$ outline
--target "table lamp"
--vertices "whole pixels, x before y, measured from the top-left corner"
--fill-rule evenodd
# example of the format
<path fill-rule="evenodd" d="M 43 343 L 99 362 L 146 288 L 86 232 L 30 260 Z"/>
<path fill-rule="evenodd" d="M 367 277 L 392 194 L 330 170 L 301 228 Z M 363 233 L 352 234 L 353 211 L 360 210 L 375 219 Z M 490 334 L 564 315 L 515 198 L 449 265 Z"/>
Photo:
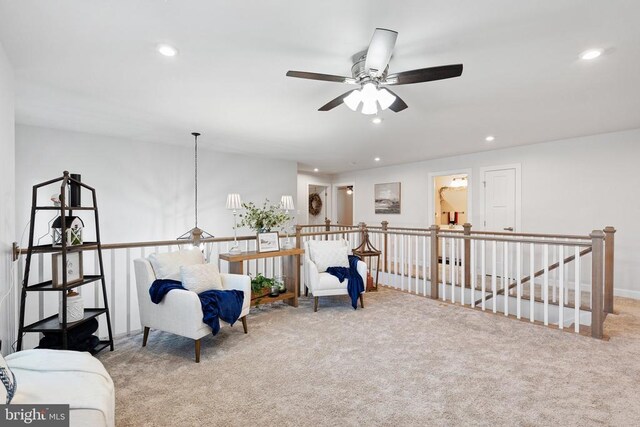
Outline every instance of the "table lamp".
<path fill-rule="evenodd" d="M 281 198 L 281 207 L 285 212 L 288 217 L 289 210 L 293 211 L 295 209 L 292 195 L 283 195 Z M 286 240 L 283 245 L 283 249 L 292 249 L 293 246 L 290 240 L 288 227 L 290 219 L 288 219 L 285 228 Z"/>
<path fill-rule="evenodd" d="M 242 203 L 240 195 L 236 193 L 228 194 L 226 205 L 226 209 L 233 210 L 234 222 L 234 241 L 233 245 L 229 250 L 229 254 L 240 254 L 241 251 L 238 245 L 237 238 L 237 211 L 242 208 Z"/>

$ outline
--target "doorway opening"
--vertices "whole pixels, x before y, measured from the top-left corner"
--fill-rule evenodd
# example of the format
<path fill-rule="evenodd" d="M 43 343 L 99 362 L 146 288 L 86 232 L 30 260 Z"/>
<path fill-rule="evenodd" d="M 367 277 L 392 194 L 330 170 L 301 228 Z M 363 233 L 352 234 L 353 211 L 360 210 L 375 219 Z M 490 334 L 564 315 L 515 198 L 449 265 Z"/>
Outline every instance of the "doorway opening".
<path fill-rule="evenodd" d="M 469 221 L 469 208 L 468 204 L 469 194 L 469 178 L 468 174 L 452 174 L 450 175 L 442 175 L 434 177 L 434 212 L 433 223 L 440 226 L 442 228 L 446 227 L 456 229 L 461 229 L 463 224 Z"/>
<path fill-rule="evenodd" d="M 327 206 L 328 202 L 327 197 L 327 186 L 321 185 L 309 184 L 308 187 L 308 224 L 313 225 L 324 225 L 327 217 Z"/>
<path fill-rule="evenodd" d="M 337 186 L 336 203 L 336 221 L 338 225 L 353 226 L 353 198 L 354 190 L 353 185 Z"/>

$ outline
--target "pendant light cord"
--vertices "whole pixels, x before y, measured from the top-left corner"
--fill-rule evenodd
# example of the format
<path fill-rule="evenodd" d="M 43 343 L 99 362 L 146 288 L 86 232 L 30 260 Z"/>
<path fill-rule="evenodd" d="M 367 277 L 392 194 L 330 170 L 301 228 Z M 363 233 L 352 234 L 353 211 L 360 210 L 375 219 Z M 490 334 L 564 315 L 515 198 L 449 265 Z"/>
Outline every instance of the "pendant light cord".
<path fill-rule="evenodd" d="M 195 136 L 195 154 L 194 158 L 195 166 L 195 227 L 198 228 L 198 139 L 199 133 L 195 132 L 191 134 Z"/>

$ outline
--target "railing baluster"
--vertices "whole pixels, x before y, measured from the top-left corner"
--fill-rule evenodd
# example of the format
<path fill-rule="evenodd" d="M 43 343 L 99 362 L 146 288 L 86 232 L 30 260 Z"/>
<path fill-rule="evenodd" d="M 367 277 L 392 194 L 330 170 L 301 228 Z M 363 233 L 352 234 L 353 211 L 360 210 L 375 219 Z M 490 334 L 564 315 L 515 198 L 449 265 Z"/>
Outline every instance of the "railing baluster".
<path fill-rule="evenodd" d="M 482 239 L 481 244 L 481 307 L 483 311 L 486 309 L 486 241 Z"/>
<path fill-rule="evenodd" d="M 564 282 L 565 278 L 564 275 L 565 271 L 564 264 L 564 246 L 560 245 L 558 249 L 559 271 L 558 270 L 559 283 L 559 287 L 558 291 L 559 301 L 558 307 L 559 311 L 558 316 L 558 326 L 560 330 L 564 328 L 564 290 L 565 283 Z"/>
<path fill-rule="evenodd" d="M 449 262 L 451 282 L 451 298 L 450 296 L 451 303 L 455 303 L 455 297 L 456 275 L 456 244 L 455 240 L 452 236 L 450 239 L 450 257 Z"/>
<path fill-rule="evenodd" d="M 529 284 L 529 300 L 530 318 L 530 322 L 535 322 L 535 276 L 534 278 L 535 270 L 535 244 L 530 242 L 530 264 L 529 273 L 530 277 Z"/>
<path fill-rule="evenodd" d="M 555 270 L 551 273 L 552 293 L 552 301 L 554 304 L 557 300 L 557 288 L 558 274 L 557 270 Z M 554 245 L 552 248 L 552 259 L 556 259 L 557 253 L 557 247 Z"/>
<path fill-rule="evenodd" d="M 427 294 L 426 288 L 427 278 L 427 237 L 423 235 L 423 260 L 422 258 L 423 264 L 423 294 L 426 298 Z"/>
<path fill-rule="evenodd" d="M 39 283 L 44 281 L 44 254 L 38 254 L 38 281 Z M 44 300 L 45 292 L 38 292 L 38 307 L 39 319 L 44 318 Z M 79 254 L 82 256 L 82 253 Z M 81 287 L 77 288 L 80 289 Z"/>
<path fill-rule="evenodd" d="M 444 237 L 440 239 L 442 243 L 441 254 L 441 265 L 442 270 L 441 274 L 442 280 L 442 286 L 441 295 L 442 301 L 446 301 L 446 272 L 447 274 L 446 267 L 447 263 L 446 262 L 446 243 L 447 239 Z"/>
<path fill-rule="evenodd" d="M 570 286 L 569 285 L 570 279 L 571 269 L 569 265 L 568 264 L 565 270 L 565 304 L 568 304 L 570 300 L 569 290 Z M 570 246 L 566 246 L 565 249 L 565 253 L 569 254 L 571 250 Z"/>
<path fill-rule="evenodd" d="M 574 324 L 575 332 L 579 334 L 580 322 L 580 311 L 581 301 L 580 266 L 580 248 L 577 246 L 575 246 L 574 254 L 575 258 L 574 266 L 575 270 L 574 275 L 574 280 L 575 284 L 574 288 L 574 306 L 575 304 L 574 313 Z"/>
<path fill-rule="evenodd" d="M 517 312 L 516 315 L 519 320 L 521 317 L 521 306 L 522 288 L 521 290 L 522 285 L 521 281 L 522 277 L 521 270 L 521 244 L 519 241 L 516 245 L 516 282 L 517 290 L 516 288 L 517 309 L 516 307 Z"/>
<path fill-rule="evenodd" d="M 504 315 L 507 316 L 509 315 L 509 271 L 508 242 L 503 242 L 503 274 L 502 283 L 504 303 Z"/>
<path fill-rule="evenodd" d="M 471 276 L 470 291 L 471 299 L 470 303 L 472 308 L 475 307 L 476 289 L 477 280 L 476 263 L 476 258 L 475 260 L 476 255 L 477 241 L 470 240 L 470 268 Z"/>
<path fill-rule="evenodd" d="M 412 237 L 411 235 L 407 236 L 406 249 L 407 249 L 406 253 L 406 257 L 403 257 L 403 259 L 406 259 L 407 279 L 407 290 L 410 294 L 411 292 L 412 281 L 411 272 L 411 251 L 412 247 L 411 243 Z M 403 262 L 403 267 L 405 263 L 406 262 Z M 404 244 L 403 247 L 404 249 Z"/>
<path fill-rule="evenodd" d="M 396 233 L 394 236 L 394 282 L 396 289 L 400 288 L 399 284 L 397 283 L 400 281 L 399 272 L 399 265 L 400 267 L 399 260 L 398 240 L 398 236 Z"/>
<path fill-rule="evenodd" d="M 131 259 L 130 248 L 127 248 L 126 251 L 126 305 L 126 334 L 130 336 L 131 330 Z"/>
<path fill-rule="evenodd" d="M 387 237 L 389 235 L 385 235 L 387 239 L 388 245 L 390 245 L 385 248 L 386 267 L 385 278 L 385 283 L 388 285 L 392 285 L 392 280 L 390 280 L 390 275 L 392 270 L 391 267 L 392 260 L 392 256 L 390 256 L 393 252 L 393 241 Z"/>
<path fill-rule="evenodd" d="M 111 324 L 114 335 L 117 333 L 116 324 L 117 315 L 116 306 L 116 273 L 115 275 L 116 267 L 116 250 L 110 250 L 110 264 L 111 268 L 110 271 L 111 277 L 110 283 L 111 287 L 110 292 L 111 300 L 109 303 L 110 312 L 114 314 L 111 317 Z"/>
<path fill-rule="evenodd" d="M 544 325 L 548 325 L 548 321 L 549 315 L 548 311 L 549 305 L 548 295 L 549 293 L 549 245 L 545 243 L 543 251 L 544 275 L 543 291 L 544 317 Z"/>
<path fill-rule="evenodd" d="M 492 251 L 492 284 L 491 282 L 492 288 L 492 307 L 493 313 L 497 313 L 497 242 L 493 240 Z"/>
<path fill-rule="evenodd" d="M 459 246 L 459 254 L 461 262 L 461 266 L 460 270 L 462 274 L 461 275 L 461 295 L 460 299 L 461 301 L 461 305 L 465 306 L 465 295 L 466 283 L 466 279 L 465 268 L 466 270 L 464 251 L 465 241 L 460 239 Z"/>
<path fill-rule="evenodd" d="M 414 267 L 411 271 L 415 271 L 415 277 L 414 281 L 415 287 L 415 293 L 419 295 L 419 236 L 415 236 L 415 250 L 414 263 Z"/>

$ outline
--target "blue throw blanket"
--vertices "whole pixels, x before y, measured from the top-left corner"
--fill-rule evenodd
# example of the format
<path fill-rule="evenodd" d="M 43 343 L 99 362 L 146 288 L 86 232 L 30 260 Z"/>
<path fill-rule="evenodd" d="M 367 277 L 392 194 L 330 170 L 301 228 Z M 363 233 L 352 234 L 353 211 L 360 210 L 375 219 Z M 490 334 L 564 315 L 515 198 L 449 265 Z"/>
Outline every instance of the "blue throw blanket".
<path fill-rule="evenodd" d="M 209 290 L 198 294 L 201 303 L 203 314 L 203 322 L 212 328 L 213 335 L 216 335 L 220 329 L 219 318 L 232 325 L 237 321 L 241 313 L 244 295 L 243 291 L 235 290 Z M 154 280 L 149 290 L 152 302 L 156 304 L 160 303 L 166 294 L 173 290 L 186 290 L 179 281 L 167 279 Z"/>
<path fill-rule="evenodd" d="M 357 270 L 357 266 L 359 258 L 349 254 L 349 268 L 343 267 L 328 267 L 326 272 L 338 278 L 340 282 L 343 282 L 345 278 L 348 279 L 347 287 L 349 296 L 350 296 L 353 308 L 357 310 L 357 300 L 361 293 L 364 292 L 364 282 Z"/>

